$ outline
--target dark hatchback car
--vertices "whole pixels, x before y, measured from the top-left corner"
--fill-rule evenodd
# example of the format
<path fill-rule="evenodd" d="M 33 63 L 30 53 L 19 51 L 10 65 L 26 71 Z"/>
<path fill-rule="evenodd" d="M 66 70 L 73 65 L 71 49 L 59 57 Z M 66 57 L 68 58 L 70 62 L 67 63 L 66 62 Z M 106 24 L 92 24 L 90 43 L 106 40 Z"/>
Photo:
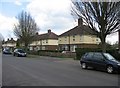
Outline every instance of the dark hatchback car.
<path fill-rule="evenodd" d="M 94 52 L 87 52 L 89 53 L 85 53 L 81 58 L 80 63 L 82 68 L 85 69 L 89 67 L 93 67 L 95 69 L 103 70 L 108 72 L 109 73 L 120 72 L 120 62 L 118 61 L 112 56 L 108 53 Z"/>
<path fill-rule="evenodd" d="M 15 49 L 13 53 L 14 56 L 19 56 L 17 57 L 21 56 L 26 57 L 27 56 L 26 52 L 22 49 Z"/>
<path fill-rule="evenodd" d="M 3 49 L 3 54 L 11 54 L 13 53 L 9 50 L 11 49 L 5 49 L 7 48 Z"/>

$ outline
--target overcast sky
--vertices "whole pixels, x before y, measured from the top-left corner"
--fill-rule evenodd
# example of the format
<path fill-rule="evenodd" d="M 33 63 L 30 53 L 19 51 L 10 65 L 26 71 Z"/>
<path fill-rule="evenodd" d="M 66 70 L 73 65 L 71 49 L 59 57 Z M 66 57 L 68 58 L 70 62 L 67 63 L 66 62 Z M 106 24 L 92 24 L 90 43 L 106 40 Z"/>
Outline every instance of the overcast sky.
<path fill-rule="evenodd" d="M 13 23 L 14 25 L 17 21 L 16 16 L 23 10 L 29 12 L 35 20 L 40 29 L 39 33 L 42 34 L 42 33 L 46 33 L 48 29 L 49 29 L 53 30 L 51 31 L 59 35 L 72 28 L 76 26 L 77 24 L 77 20 L 74 19 L 71 15 L 70 9 L 71 1 L 72 0 L 0 0 L 0 32 L 4 37 L 5 39 L 13 37 L 14 39 L 15 37 L 13 33 Z M 107 41 L 112 42 L 110 43 L 115 43 L 118 39 L 117 34 L 113 34 L 113 35 L 108 36 Z"/>

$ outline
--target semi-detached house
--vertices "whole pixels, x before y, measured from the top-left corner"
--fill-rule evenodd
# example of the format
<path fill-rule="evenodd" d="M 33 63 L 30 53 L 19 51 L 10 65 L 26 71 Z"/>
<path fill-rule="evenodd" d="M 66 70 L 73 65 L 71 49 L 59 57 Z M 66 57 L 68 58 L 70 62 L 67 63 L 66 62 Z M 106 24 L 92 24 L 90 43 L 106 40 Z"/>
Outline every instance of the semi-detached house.
<path fill-rule="evenodd" d="M 78 19 L 78 26 L 75 27 L 67 31 L 60 35 L 59 36 L 58 42 L 59 44 L 59 49 L 62 50 L 69 50 L 73 52 L 75 52 L 75 48 L 94 48 L 98 47 L 98 45 L 100 42 L 100 40 L 88 26 L 84 25 L 83 26 L 83 22 L 82 19 Z"/>
<path fill-rule="evenodd" d="M 12 51 L 16 46 L 16 42 L 13 38 L 9 39 L 8 37 L 7 41 L 3 41 L 2 44 L 2 48 L 10 48 Z"/>
<path fill-rule="evenodd" d="M 40 50 L 69 50 L 73 52 L 75 52 L 75 48 L 95 48 L 99 46 L 97 45 L 101 42 L 100 40 L 88 26 L 84 25 L 83 26 L 83 22 L 82 19 L 78 19 L 78 26 L 75 27 L 65 32 L 58 36 L 58 35 L 54 33 L 49 29 L 47 33 L 41 34 L 36 33 L 36 35 L 35 35 L 33 40 L 31 44 L 29 44 L 29 49 L 32 50 L 37 50 L 35 51 Z M 16 46 L 16 42 L 12 37 L 10 41 L 9 39 L 5 42 L 4 42 L 2 46 L 4 47 L 8 47 L 15 48 Z"/>
<path fill-rule="evenodd" d="M 30 46 L 30 50 L 57 50 L 58 48 L 58 35 L 52 32 L 51 32 L 50 28 L 47 33 L 41 34 L 36 33 L 35 37 L 34 37 L 33 41 L 30 45 L 29 48 Z"/>

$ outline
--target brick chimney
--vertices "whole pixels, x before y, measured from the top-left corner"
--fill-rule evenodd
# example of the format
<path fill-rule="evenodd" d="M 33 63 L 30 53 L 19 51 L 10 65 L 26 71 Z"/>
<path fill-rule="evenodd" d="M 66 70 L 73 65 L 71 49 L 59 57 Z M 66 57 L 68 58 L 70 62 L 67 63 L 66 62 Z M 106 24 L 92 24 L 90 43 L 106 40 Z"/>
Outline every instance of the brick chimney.
<path fill-rule="evenodd" d="M 13 38 L 10 39 L 13 40 Z"/>
<path fill-rule="evenodd" d="M 83 25 L 83 21 L 82 18 L 79 18 L 78 21 L 78 26 Z"/>
<path fill-rule="evenodd" d="M 51 33 L 51 30 L 49 28 L 48 33 Z"/>
<path fill-rule="evenodd" d="M 6 40 L 9 41 L 9 38 Z"/>
<path fill-rule="evenodd" d="M 37 35 L 40 33 L 36 32 L 36 36 Z"/>

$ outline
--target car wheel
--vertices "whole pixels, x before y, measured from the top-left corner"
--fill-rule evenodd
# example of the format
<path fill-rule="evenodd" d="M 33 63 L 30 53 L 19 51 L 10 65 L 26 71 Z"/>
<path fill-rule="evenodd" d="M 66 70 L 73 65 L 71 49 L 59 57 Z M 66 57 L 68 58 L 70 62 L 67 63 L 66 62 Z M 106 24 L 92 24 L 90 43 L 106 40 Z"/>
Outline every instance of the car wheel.
<path fill-rule="evenodd" d="M 19 54 L 17 54 L 17 57 L 19 57 Z"/>
<path fill-rule="evenodd" d="M 82 69 L 86 69 L 87 67 L 86 63 L 81 63 L 81 65 Z"/>
<path fill-rule="evenodd" d="M 109 65 L 108 67 L 107 65 L 107 72 L 111 74 L 112 72 L 113 74 L 114 69 L 113 71 L 113 66 Z"/>

